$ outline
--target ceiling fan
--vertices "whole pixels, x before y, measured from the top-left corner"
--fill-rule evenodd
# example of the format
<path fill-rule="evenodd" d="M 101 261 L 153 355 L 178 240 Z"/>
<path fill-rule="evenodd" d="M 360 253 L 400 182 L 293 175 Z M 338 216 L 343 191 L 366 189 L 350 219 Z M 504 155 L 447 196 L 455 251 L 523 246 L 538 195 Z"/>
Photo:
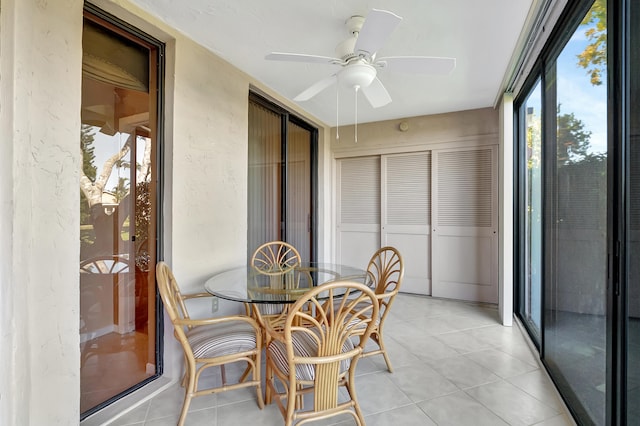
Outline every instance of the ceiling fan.
<path fill-rule="evenodd" d="M 377 70 L 385 68 L 392 71 L 438 75 L 449 74 L 456 66 L 456 58 L 416 56 L 393 56 L 377 58 L 377 52 L 401 21 L 401 17 L 389 11 L 372 9 L 365 18 L 361 16 L 351 16 L 346 22 L 350 37 L 336 47 L 336 57 L 331 57 L 298 53 L 273 52 L 264 58 L 268 60 L 331 64 L 342 67 L 337 72 L 313 84 L 294 98 L 295 101 L 305 101 L 310 99 L 332 85 L 338 83 L 356 91 L 361 90 L 372 107 L 377 108 L 391 103 L 391 96 L 377 76 Z"/>

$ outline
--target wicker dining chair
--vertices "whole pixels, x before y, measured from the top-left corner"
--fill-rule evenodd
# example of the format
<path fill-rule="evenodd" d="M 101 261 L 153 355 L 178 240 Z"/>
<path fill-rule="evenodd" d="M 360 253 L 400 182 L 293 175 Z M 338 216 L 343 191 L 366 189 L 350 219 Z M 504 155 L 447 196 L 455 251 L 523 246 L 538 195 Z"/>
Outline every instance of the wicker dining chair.
<path fill-rule="evenodd" d="M 256 249 L 253 254 L 250 263 L 255 270 L 262 274 L 276 276 L 281 275 L 291 270 L 300 265 L 301 261 L 300 255 L 294 246 L 283 241 L 272 241 L 263 244 Z"/>
<path fill-rule="evenodd" d="M 399 291 L 404 275 L 404 266 L 402 256 L 396 248 L 390 246 L 386 246 L 377 250 L 371 258 L 367 268 L 367 273 L 372 283 L 379 305 L 379 320 L 375 323 L 369 339 L 376 344 L 378 348 L 370 350 L 365 347 L 365 351 L 361 357 L 364 357 L 382 354 L 389 372 L 393 371 L 383 339 L 384 324 L 395 298 Z"/>
<path fill-rule="evenodd" d="M 282 331 L 266 327 L 271 339 L 266 352 L 267 371 L 266 386 L 273 396 L 284 418 L 286 426 L 299 422 L 330 417 L 345 413 L 351 414 L 359 426 L 365 423 L 357 399 L 354 380 L 357 361 L 362 353 L 364 343 L 373 329 L 378 313 L 378 304 L 374 292 L 363 284 L 351 281 L 335 281 L 312 288 L 289 309 Z M 300 404 L 305 394 L 313 394 L 312 406 L 307 409 Z M 339 393 L 340 386 L 346 387 L 347 393 Z M 356 336 L 361 333 L 363 338 L 358 342 Z M 276 379 L 281 386 L 276 386 Z"/>
<path fill-rule="evenodd" d="M 294 271 L 301 263 L 301 258 L 299 253 L 296 248 L 292 245 L 283 241 L 272 241 L 263 244 L 256 249 L 251 257 L 250 264 L 256 274 L 267 276 L 271 286 L 281 290 L 288 286 L 294 288 L 298 286 L 298 278 Z M 253 304 L 255 318 L 261 322 L 269 322 L 273 323 L 282 322 L 286 313 L 285 305 L 273 303 L 267 303 L 263 304 Z"/>
<path fill-rule="evenodd" d="M 208 292 L 186 295 L 181 294 L 179 287 L 172 272 L 166 263 L 160 261 L 156 267 L 156 275 L 160 294 L 166 310 L 174 327 L 174 335 L 180 343 L 184 352 L 185 372 L 182 383 L 186 391 L 178 425 L 183 425 L 193 397 L 246 387 L 256 387 L 258 404 L 261 409 L 265 406 L 262 395 L 260 368 L 261 369 L 262 336 L 260 326 L 253 318 L 242 315 L 229 316 L 205 319 L 191 319 L 186 308 L 186 300 L 195 298 L 211 296 Z M 219 365 L 223 370 L 225 365 L 238 362 L 246 362 L 248 367 L 252 372 L 251 380 L 243 381 L 244 377 L 237 383 L 227 384 L 223 373 L 222 386 L 198 390 L 198 380 L 205 369 Z"/>

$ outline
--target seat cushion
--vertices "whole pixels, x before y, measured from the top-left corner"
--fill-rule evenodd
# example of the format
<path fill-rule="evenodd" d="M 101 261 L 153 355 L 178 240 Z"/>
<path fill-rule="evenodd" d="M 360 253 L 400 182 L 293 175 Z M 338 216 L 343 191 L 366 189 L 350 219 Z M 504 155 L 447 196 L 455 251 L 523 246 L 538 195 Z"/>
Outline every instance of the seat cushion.
<path fill-rule="evenodd" d="M 256 333 L 254 328 L 248 323 L 241 321 L 200 326 L 194 328 L 187 332 L 187 338 L 192 348 L 195 358 L 212 358 L 252 350 L 256 348 Z"/>
<path fill-rule="evenodd" d="M 318 345 L 315 339 L 309 333 L 302 331 L 296 331 L 292 333 L 292 340 L 294 355 L 302 357 L 315 357 L 318 353 Z M 282 342 L 273 340 L 268 347 L 269 355 L 280 371 L 287 375 L 289 374 L 289 365 L 287 359 L 286 345 Z M 311 364 L 296 364 L 296 378 L 299 380 L 313 380 L 315 376 L 315 365 Z M 346 339 L 342 347 L 342 353 L 347 352 L 354 349 L 354 344 L 350 339 Z M 351 361 L 349 358 L 340 362 L 340 374 L 346 372 L 349 368 Z M 313 332 L 318 334 L 317 329 Z"/>
<path fill-rule="evenodd" d="M 262 315 L 276 315 L 281 314 L 284 309 L 285 305 L 281 304 L 276 304 L 269 303 L 265 304 L 255 304 L 255 305 Z"/>

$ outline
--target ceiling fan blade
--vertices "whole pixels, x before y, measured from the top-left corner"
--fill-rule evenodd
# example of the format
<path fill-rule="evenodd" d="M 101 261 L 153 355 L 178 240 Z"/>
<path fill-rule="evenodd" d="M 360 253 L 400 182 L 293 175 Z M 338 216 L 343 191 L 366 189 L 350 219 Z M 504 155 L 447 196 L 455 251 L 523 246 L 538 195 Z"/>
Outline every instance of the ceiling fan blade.
<path fill-rule="evenodd" d="M 438 75 L 445 75 L 450 73 L 456 66 L 456 58 L 438 57 L 410 56 L 396 56 L 380 58 L 375 63 L 391 71 L 405 72 L 410 73 L 424 73 Z"/>
<path fill-rule="evenodd" d="M 389 94 L 384 86 L 380 80 L 376 77 L 369 86 L 363 87 L 360 89 L 363 93 L 373 108 L 378 108 L 389 104 L 392 100 Z"/>
<path fill-rule="evenodd" d="M 315 55 L 293 53 L 273 52 L 265 56 L 265 59 L 270 60 L 283 61 L 298 62 L 311 63 L 340 64 L 343 62 L 339 59 L 330 57 Z"/>
<path fill-rule="evenodd" d="M 377 52 L 395 29 L 402 19 L 401 17 L 391 12 L 383 10 L 372 9 L 368 14 L 358 35 L 354 49 L 355 52 L 363 52 L 367 54 L 372 55 Z"/>
<path fill-rule="evenodd" d="M 337 73 L 328 77 L 318 81 L 295 97 L 293 101 L 305 101 L 310 99 L 333 84 L 337 81 Z"/>

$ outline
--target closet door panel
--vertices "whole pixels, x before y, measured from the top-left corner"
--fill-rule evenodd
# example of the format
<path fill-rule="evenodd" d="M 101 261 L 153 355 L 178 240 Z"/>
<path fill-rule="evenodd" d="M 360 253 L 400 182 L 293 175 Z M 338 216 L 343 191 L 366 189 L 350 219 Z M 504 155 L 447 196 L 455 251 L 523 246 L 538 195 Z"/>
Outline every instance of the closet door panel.
<path fill-rule="evenodd" d="M 431 214 L 431 152 L 382 155 L 381 162 L 382 169 L 381 206 L 381 245 L 394 246 L 399 250 L 404 260 L 405 271 L 401 292 L 431 295 L 431 237 L 430 232 Z"/>
<path fill-rule="evenodd" d="M 432 296 L 484 302 L 497 303 L 498 298 L 497 193 L 497 147 L 483 147 L 474 149 L 433 151 L 433 206 L 432 247 L 433 251 L 432 264 Z"/>
<path fill-rule="evenodd" d="M 342 264 L 359 267 L 366 268 L 372 254 L 379 248 L 380 238 L 380 157 L 375 155 L 370 157 L 358 157 L 338 160 L 338 189 L 337 198 L 338 202 L 337 215 L 337 261 Z"/>

